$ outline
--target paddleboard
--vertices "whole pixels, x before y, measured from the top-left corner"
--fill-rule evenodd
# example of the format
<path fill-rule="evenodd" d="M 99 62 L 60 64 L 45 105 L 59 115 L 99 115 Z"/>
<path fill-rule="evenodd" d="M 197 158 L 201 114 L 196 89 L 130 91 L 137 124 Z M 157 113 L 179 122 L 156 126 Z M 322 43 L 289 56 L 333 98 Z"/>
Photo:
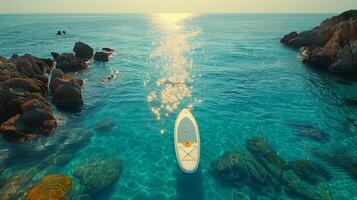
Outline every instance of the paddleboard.
<path fill-rule="evenodd" d="M 175 122 L 174 135 L 174 139 L 175 149 L 177 160 L 181 169 L 185 173 L 194 173 L 198 169 L 200 157 L 200 138 L 198 126 L 196 121 L 194 117 L 190 111 L 185 108 L 179 114 Z"/>

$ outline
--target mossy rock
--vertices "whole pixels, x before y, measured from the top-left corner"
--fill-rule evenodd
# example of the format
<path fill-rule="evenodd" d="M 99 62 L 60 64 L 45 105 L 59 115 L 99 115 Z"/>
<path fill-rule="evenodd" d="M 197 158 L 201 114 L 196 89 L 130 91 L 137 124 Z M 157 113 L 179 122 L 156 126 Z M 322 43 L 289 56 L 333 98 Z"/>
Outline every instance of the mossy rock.
<path fill-rule="evenodd" d="M 246 184 L 259 189 L 267 185 L 274 185 L 274 180 L 261 164 L 257 162 L 251 153 L 247 151 L 243 151 L 241 152 L 226 152 L 220 157 L 216 160 L 211 163 L 211 169 L 214 175 L 218 177 L 224 181 L 237 186 L 241 186 L 244 184 Z"/>
<path fill-rule="evenodd" d="M 114 182 L 119 178 L 123 168 L 123 165 L 121 160 L 115 157 L 110 157 L 102 155 L 98 155 L 91 158 L 80 163 L 74 168 L 73 172 L 73 176 L 79 179 L 81 184 L 84 185 L 86 192 L 90 194 L 94 194 L 99 192 L 110 185 Z"/>
<path fill-rule="evenodd" d="M 28 191 L 26 196 L 26 200 L 66 200 L 70 199 L 70 193 L 71 185 L 72 185 L 70 177 L 58 174 L 52 174 L 50 175 L 44 176 L 39 182 Z"/>
<path fill-rule="evenodd" d="M 247 143 L 247 147 L 248 151 L 252 153 L 257 160 L 261 162 L 264 166 L 269 167 L 266 165 L 271 164 L 277 166 L 278 168 L 286 170 L 289 166 L 288 165 L 272 148 L 268 143 L 267 139 L 264 137 L 257 137 L 250 139 Z"/>
<path fill-rule="evenodd" d="M 303 199 L 320 200 L 329 200 L 330 198 L 329 193 L 326 189 L 319 186 L 315 186 L 307 183 L 301 180 L 296 174 L 293 170 L 288 170 L 284 172 L 282 176 L 282 181 L 286 187 L 285 188 L 286 191 L 291 194 L 297 195 L 303 198 Z"/>

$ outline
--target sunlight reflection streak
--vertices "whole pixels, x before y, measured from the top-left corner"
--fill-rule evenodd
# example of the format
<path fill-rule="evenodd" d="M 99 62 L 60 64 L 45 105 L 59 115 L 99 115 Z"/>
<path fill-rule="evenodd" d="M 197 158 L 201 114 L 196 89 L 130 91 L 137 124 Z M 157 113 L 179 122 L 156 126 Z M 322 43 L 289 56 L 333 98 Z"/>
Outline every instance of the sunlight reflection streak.
<path fill-rule="evenodd" d="M 192 14 L 185 14 L 163 13 L 161 14 L 154 14 L 149 16 L 150 22 L 154 30 L 162 34 L 157 48 L 152 51 L 149 58 L 151 62 L 155 64 L 156 70 L 160 75 L 156 79 L 152 90 L 147 97 L 147 101 L 152 105 L 151 110 L 157 120 L 161 120 L 162 115 L 166 116 L 175 111 L 184 100 L 184 99 L 192 97 L 192 92 L 190 88 L 187 84 L 193 81 L 189 71 L 192 69 L 192 62 L 188 60 L 185 55 L 190 52 L 193 47 L 190 44 L 188 40 L 198 35 L 200 31 L 189 32 L 185 29 L 184 22 L 195 16 Z M 147 81 L 143 84 L 147 85 Z"/>

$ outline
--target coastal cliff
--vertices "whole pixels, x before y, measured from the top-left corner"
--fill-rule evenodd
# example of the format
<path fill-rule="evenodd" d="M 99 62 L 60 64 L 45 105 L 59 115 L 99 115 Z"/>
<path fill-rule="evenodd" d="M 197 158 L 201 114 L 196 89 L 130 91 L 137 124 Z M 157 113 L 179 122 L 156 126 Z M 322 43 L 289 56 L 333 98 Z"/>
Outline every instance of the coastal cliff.
<path fill-rule="evenodd" d="M 299 32 L 292 32 L 284 36 L 281 40 L 282 43 L 294 48 L 303 48 L 302 58 L 303 62 L 314 67 L 318 67 L 327 69 L 331 72 L 340 74 L 351 75 L 357 75 L 357 10 L 349 10 L 337 16 L 324 20 L 321 25 L 311 30 L 298 33 Z"/>

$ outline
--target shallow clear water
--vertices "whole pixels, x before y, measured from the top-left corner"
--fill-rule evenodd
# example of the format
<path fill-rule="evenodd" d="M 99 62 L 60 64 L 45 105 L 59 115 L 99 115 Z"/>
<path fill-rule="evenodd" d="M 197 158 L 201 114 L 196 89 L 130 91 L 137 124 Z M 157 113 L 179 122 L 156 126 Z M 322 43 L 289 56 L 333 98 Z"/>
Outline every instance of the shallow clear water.
<path fill-rule="evenodd" d="M 30 53 L 40 57 L 50 57 L 50 51 L 71 52 L 75 41 L 80 41 L 90 44 L 96 51 L 103 47 L 110 47 L 118 50 L 108 64 L 93 63 L 89 69 L 72 75 L 85 80 L 83 91 L 85 104 L 80 113 L 63 113 L 53 108 L 61 123 L 55 132 L 49 138 L 39 138 L 25 144 L 1 142 L 1 158 L 6 161 L 6 173 L 10 175 L 20 170 L 28 168 L 50 154 L 60 154 L 64 151 L 74 154 L 72 160 L 64 166 L 49 166 L 37 175 L 33 181 L 45 174 L 52 173 L 72 174 L 72 169 L 80 162 L 97 153 L 121 157 L 125 166 L 119 180 L 92 198 L 100 199 L 186 199 L 190 196 L 200 199 L 232 199 L 237 192 L 250 193 L 249 189 L 240 189 L 221 184 L 208 172 L 210 162 L 226 151 L 244 149 L 247 139 L 257 136 L 266 136 L 274 149 L 286 160 L 309 158 L 326 166 L 334 176 L 327 186 L 333 199 L 351 199 L 357 197 L 357 184 L 341 169 L 320 161 L 307 152 L 306 148 L 328 149 L 356 140 L 356 126 L 352 125 L 347 118 L 357 118 L 357 109 L 345 104 L 346 99 L 356 99 L 357 84 L 353 81 L 331 75 L 321 71 L 312 70 L 300 63 L 298 52 L 279 43 L 281 36 L 293 30 L 300 31 L 312 28 L 331 15 L 249 15 L 227 14 L 197 15 L 181 14 L 143 15 L 120 14 L 114 15 L 0 15 L 0 55 L 8 57 L 14 54 Z M 173 147 L 173 126 L 176 115 L 184 107 L 190 107 L 199 125 L 201 136 L 201 159 L 199 172 L 194 176 L 185 176 L 179 172 Z M 290 123 L 310 124 L 328 133 L 332 137 L 330 142 L 322 143 L 298 136 L 296 130 L 286 125 Z M 96 125 L 103 120 L 112 121 L 115 125 L 110 131 L 95 131 Z M 117 78 L 105 82 L 101 81 L 111 74 L 115 74 Z M 66 30 L 68 34 L 64 36 L 56 36 L 57 30 Z M 64 144 L 80 141 L 63 149 Z"/>

